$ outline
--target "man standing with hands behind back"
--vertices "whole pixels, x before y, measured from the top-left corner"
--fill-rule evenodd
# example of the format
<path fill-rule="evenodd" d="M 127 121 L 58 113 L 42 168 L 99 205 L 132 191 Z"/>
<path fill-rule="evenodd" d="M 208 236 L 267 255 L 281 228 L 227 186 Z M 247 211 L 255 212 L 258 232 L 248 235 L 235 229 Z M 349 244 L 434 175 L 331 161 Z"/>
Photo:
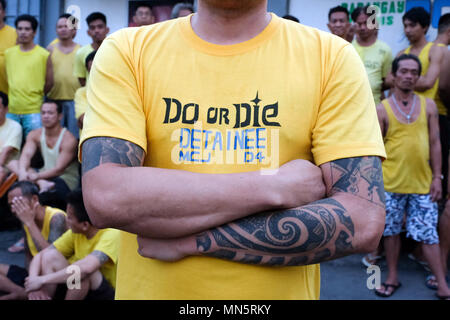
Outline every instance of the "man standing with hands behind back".
<path fill-rule="evenodd" d="M 267 0 L 199 0 L 197 14 L 142 28 L 124 29 L 105 40 L 95 58 L 88 89 L 89 107 L 86 114 L 82 136 L 83 191 L 86 207 L 95 226 L 122 229 L 116 292 L 116 299 L 319 299 L 320 275 L 318 263 L 357 252 L 372 251 L 380 239 L 384 223 L 384 192 L 380 159 L 385 153 L 369 84 L 359 57 L 349 42 L 323 32 L 267 13 Z M 222 108 L 222 120 L 215 118 L 212 106 Z M 184 149 L 187 131 L 194 133 L 195 137 Z M 273 175 L 262 175 L 260 170 L 268 167 L 276 170 Z M 253 159 L 246 157 L 249 151 L 255 152 Z M 200 145 L 207 151 L 200 156 Z"/>

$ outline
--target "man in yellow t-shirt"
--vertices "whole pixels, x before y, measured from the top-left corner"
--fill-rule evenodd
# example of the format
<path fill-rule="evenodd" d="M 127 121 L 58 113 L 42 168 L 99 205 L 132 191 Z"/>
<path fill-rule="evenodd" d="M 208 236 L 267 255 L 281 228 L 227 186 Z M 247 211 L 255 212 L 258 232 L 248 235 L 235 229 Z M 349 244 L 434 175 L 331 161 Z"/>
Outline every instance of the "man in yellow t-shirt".
<path fill-rule="evenodd" d="M 31 263 L 30 270 L 30 275 L 24 283 L 30 300 L 42 298 L 41 292 L 45 292 L 46 298 L 64 298 L 68 300 L 113 300 L 116 280 L 116 270 L 118 251 L 119 231 L 112 229 L 99 230 L 92 225 L 83 203 L 83 197 L 80 189 L 68 195 L 67 220 L 70 229 L 49 247 L 36 256 Z M 69 286 L 69 282 L 75 271 L 79 276 L 73 288 Z"/>
<path fill-rule="evenodd" d="M 51 53 L 52 63 L 54 67 L 54 86 L 47 96 L 62 106 L 63 112 L 63 117 L 61 121 L 61 125 L 67 128 L 78 140 L 79 134 L 75 113 L 74 100 L 76 90 L 81 87 L 77 78 L 73 74 L 76 54 L 80 46 L 72 40 L 76 34 L 76 29 L 68 25 L 68 19 L 72 16 L 69 14 L 63 14 L 58 19 L 56 27 L 56 31 L 59 40 L 56 44 L 46 47 Z"/>
<path fill-rule="evenodd" d="M 88 105 L 81 139 L 83 171 L 83 192 L 89 213 L 95 225 L 122 229 L 116 292 L 116 299 L 318 299 L 320 286 L 320 262 L 373 248 L 379 242 L 384 224 L 384 193 L 380 160 L 385 154 L 370 88 L 358 55 L 347 41 L 267 12 L 267 0 L 245 1 L 237 0 L 221 1 L 200 0 L 195 15 L 146 27 L 121 30 L 105 40 L 95 58 L 88 88 Z"/>
<path fill-rule="evenodd" d="M 28 275 L 29 266 L 33 257 L 43 250 L 48 247 L 66 231 L 66 214 L 61 210 L 42 205 L 39 201 L 39 190 L 36 185 L 27 181 L 15 183 L 8 192 L 8 202 L 13 213 L 20 219 L 23 224 L 26 236 L 25 247 L 25 268 L 14 265 L 8 265 L 0 264 L 0 292 L 6 292 L 7 294 L 0 298 L 13 300 L 20 299 L 26 299 L 26 294 L 24 286 L 25 279 Z"/>
<path fill-rule="evenodd" d="M 38 21 L 33 16 L 27 15 L 20 15 L 15 22 L 19 45 L 13 47 L 5 51 L 6 67 L 9 89 L 9 94 L 10 104 L 8 117 L 20 123 L 23 129 L 24 139 L 31 131 L 41 127 L 40 108 L 45 94 L 49 92 L 53 86 L 53 70 L 49 52 L 33 42 L 38 28 Z"/>
<path fill-rule="evenodd" d="M 399 281 L 397 267 L 400 250 L 400 234 L 406 212 L 406 223 L 407 237 L 422 244 L 425 258 L 437 281 L 437 294 L 440 298 L 449 299 L 450 293 L 445 277 L 445 271 L 440 258 L 439 237 L 437 232 L 438 218 L 438 202 L 442 196 L 441 179 L 441 148 L 439 139 L 438 112 L 434 101 L 414 93 L 415 85 L 421 74 L 421 63 L 415 55 L 401 55 L 395 59 L 392 65 L 395 86 L 391 97 L 383 101 L 377 108 L 380 125 L 384 138 L 388 158 L 383 163 L 383 172 L 386 194 L 386 224 L 384 234 L 384 245 L 388 270 L 387 280 L 374 292 L 381 297 L 391 297 L 401 285 Z"/>
<path fill-rule="evenodd" d="M 89 15 L 86 20 L 88 27 L 88 34 L 92 39 L 92 44 L 86 45 L 79 49 L 76 55 L 74 69 L 74 74 L 79 80 L 81 86 L 85 86 L 87 81 L 89 78 L 89 73 L 86 68 L 85 63 L 86 57 L 92 52 L 98 49 L 108 34 L 110 30 L 107 26 L 107 20 L 106 16 L 102 13 L 98 12 L 94 12 Z"/>
<path fill-rule="evenodd" d="M 0 0 L 0 91 L 8 94 L 8 84 L 6 74 L 5 61 L 4 54 L 5 50 L 12 47 L 16 45 L 17 39 L 17 34 L 15 29 L 5 24 L 6 10 L 6 0 Z"/>
<path fill-rule="evenodd" d="M 369 6 L 365 7 L 359 7 L 354 10 L 352 14 L 352 18 L 355 23 L 356 33 L 356 37 L 352 43 L 364 63 L 365 67 L 371 86 L 375 104 L 378 105 L 384 97 L 383 91 L 388 88 L 385 81 L 390 71 L 393 58 L 391 48 L 385 43 L 378 39 L 378 29 L 369 27 Z"/>

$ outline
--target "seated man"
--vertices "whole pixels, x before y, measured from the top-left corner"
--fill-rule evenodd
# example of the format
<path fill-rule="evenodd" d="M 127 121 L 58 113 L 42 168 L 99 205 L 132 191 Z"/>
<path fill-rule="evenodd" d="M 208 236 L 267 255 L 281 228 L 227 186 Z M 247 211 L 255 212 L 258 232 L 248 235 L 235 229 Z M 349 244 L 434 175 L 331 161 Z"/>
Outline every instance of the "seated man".
<path fill-rule="evenodd" d="M 66 230 L 66 216 L 64 212 L 50 207 L 42 206 L 39 201 L 39 197 L 38 187 L 34 184 L 25 180 L 24 182 L 16 182 L 10 189 L 8 193 L 8 201 L 12 212 L 16 214 L 23 224 L 26 236 L 25 247 L 25 268 L 13 265 L 6 265 L 0 264 L 0 291 L 6 293 L 6 295 L 0 296 L 0 300 L 9 300 L 26 299 L 24 284 L 25 279 L 28 275 L 28 266 L 33 256 L 42 250 L 46 248 L 63 234 Z"/>
<path fill-rule="evenodd" d="M 28 180 L 38 184 L 41 193 L 49 191 L 56 196 L 54 202 L 50 202 L 55 206 L 65 210 L 65 198 L 68 193 L 79 186 L 79 166 L 76 160 L 77 150 L 77 140 L 69 131 L 61 126 L 62 110 L 61 106 L 53 102 L 45 102 L 41 108 L 41 115 L 43 127 L 32 131 L 28 136 L 19 161 L 14 164 L 13 168 L 18 176 L 20 181 Z M 31 159 L 39 149 L 41 153 L 44 161 L 44 167 L 38 172 L 30 167 Z"/>
<path fill-rule="evenodd" d="M 116 275 L 116 269 L 118 253 L 119 230 L 109 229 L 98 230 L 91 223 L 84 206 L 82 193 L 78 190 L 69 194 L 67 198 L 67 210 L 69 230 L 51 246 L 39 253 L 32 261 L 30 267 L 30 276 L 24 281 L 29 300 L 51 299 L 64 296 L 66 300 L 113 300 Z M 75 279 L 78 271 L 79 278 Z M 71 279 L 76 280 L 71 284 Z"/>
<path fill-rule="evenodd" d="M 11 160 L 18 159 L 21 147 L 22 141 L 22 129 L 19 123 L 13 120 L 6 118 L 6 114 L 8 113 L 8 96 L 4 93 L 0 91 L 0 186 L 6 178 L 11 170 L 9 164 Z"/>

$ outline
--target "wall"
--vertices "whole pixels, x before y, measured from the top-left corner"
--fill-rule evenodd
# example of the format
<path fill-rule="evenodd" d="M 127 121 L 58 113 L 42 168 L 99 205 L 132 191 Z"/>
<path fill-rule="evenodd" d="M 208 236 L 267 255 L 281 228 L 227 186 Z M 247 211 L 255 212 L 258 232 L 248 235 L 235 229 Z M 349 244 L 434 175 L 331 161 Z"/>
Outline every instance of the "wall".
<path fill-rule="evenodd" d="M 66 0 L 64 8 L 65 13 L 72 5 L 72 9 L 79 8 L 79 12 L 72 10 L 69 13 L 81 18 L 81 23 L 75 41 L 83 45 L 88 44 L 92 42 L 91 38 L 87 35 L 87 27 L 86 18 L 91 12 L 99 11 L 105 14 L 107 18 L 109 27 L 112 33 L 127 26 L 128 20 L 128 0 Z"/>
<path fill-rule="evenodd" d="M 409 45 L 403 31 L 402 17 L 406 11 L 407 4 L 406 0 L 365 1 L 337 0 L 322 0 L 318 1 L 302 0 L 291 0 L 289 10 L 290 14 L 298 17 L 303 24 L 315 27 L 322 30 L 329 31 L 327 27 L 329 9 L 338 5 L 345 5 L 350 10 L 359 5 L 376 4 L 380 6 L 380 10 L 379 19 L 380 23 L 379 38 L 389 44 L 392 49 L 394 55 Z M 437 34 L 436 28 L 430 28 L 427 37 L 429 41 L 433 41 Z M 444 14 L 450 11 L 450 0 L 433 0 L 435 1 L 445 1 L 449 3 L 449 7 L 443 7 L 440 14 Z M 425 1 L 432 3 L 433 1 Z"/>

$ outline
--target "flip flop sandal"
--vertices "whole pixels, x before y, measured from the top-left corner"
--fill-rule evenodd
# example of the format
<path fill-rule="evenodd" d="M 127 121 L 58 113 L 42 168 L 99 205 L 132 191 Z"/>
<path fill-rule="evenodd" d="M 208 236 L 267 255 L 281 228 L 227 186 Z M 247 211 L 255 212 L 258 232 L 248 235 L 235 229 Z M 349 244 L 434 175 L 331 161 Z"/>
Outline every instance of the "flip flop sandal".
<path fill-rule="evenodd" d="M 438 299 L 443 300 L 450 300 L 450 295 L 446 296 L 441 296 L 436 293 L 437 294 L 435 294 Z"/>
<path fill-rule="evenodd" d="M 430 270 L 428 263 L 424 261 L 422 261 L 418 259 L 411 253 L 409 255 L 408 253 L 408 258 L 413 261 L 417 263 L 424 268 L 427 272 L 431 272 L 431 268 Z"/>
<path fill-rule="evenodd" d="M 390 287 L 393 288 L 393 289 L 390 294 L 383 293 L 378 291 L 375 291 L 375 294 L 381 297 L 388 298 L 386 297 L 390 297 L 403 285 L 399 282 L 397 285 L 382 283 L 385 289 L 385 291 L 389 289 Z"/>
<path fill-rule="evenodd" d="M 438 288 L 437 281 L 436 281 L 436 277 L 432 274 L 431 274 L 427 276 L 426 279 L 425 283 L 426 287 L 432 290 L 437 290 Z M 431 282 L 435 282 L 437 283 L 435 284 Z"/>
<path fill-rule="evenodd" d="M 370 253 L 363 257 L 361 261 L 364 266 L 368 268 L 377 263 L 382 257 L 383 256 L 374 256 Z"/>

